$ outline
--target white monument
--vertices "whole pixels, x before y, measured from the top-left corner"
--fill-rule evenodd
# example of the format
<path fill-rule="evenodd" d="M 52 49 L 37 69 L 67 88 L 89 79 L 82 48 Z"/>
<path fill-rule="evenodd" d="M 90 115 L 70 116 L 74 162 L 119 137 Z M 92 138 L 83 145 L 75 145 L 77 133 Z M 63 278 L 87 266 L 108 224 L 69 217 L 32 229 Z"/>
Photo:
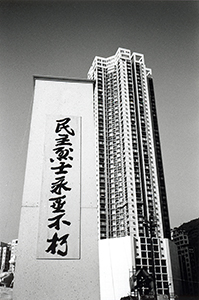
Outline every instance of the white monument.
<path fill-rule="evenodd" d="M 80 299 L 91 300 L 100 300 L 97 219 L 97 207 L 95 161 L 95 137 L 92 106 L 93 100 L 93 82 L 86 80 L 75 80 L 41 77 L 34 77 L 34 98 L 24 187 L 19 234 L 19 242 L 17 254 L 15 283 L 14 288 L 14 300 L 74 300 Z"/>

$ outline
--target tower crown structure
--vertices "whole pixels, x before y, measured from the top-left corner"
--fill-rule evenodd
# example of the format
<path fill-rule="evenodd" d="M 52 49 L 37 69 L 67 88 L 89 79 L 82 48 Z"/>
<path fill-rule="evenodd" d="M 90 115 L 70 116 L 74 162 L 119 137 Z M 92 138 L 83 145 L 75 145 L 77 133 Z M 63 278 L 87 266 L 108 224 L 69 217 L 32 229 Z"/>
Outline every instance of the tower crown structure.
<path fill-rule="evenodd" d="M 148 272 L 156 277 L 155 282 L 157 293 L 168 294 L 168 266 L 165 240 L 170 239 L 170 227 L 162 159 L 153 81 L 152 72 L 145 64 L 144 55 L 124 48 L 118 48 L 116 54 L 107 58 L 96 56 L 88 72 L 88 78 L 96 81 L 93 105 L 96 133 L 97 180 L 98 188 L 98 204 L 99 230 L 101 239 L 116 238 L 128 236 L 132 237 L 133 243 L 133 268 L 137 271 L 144 268 Z"/>

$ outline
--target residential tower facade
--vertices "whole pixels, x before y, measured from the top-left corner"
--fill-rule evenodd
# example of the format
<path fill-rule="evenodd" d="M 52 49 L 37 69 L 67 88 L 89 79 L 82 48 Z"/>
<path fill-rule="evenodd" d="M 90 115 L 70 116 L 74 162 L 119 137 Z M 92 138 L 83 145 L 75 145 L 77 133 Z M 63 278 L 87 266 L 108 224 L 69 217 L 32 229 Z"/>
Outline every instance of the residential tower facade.
<path fill-rule="evenodd" d="M 109 239 L 130 236 L 132 240 L 133 263 L 132 270 L 135 286 L 138 282 L 139 272 L 145 270 L 151 276 L 153 285 L 152 291 L 157 295 L 169 295 L 171 288 L 174 293 L 172 274 L 168 252 L 168 240 L 170 240 L 170 227 L 160 141 L 155 100 L 152 71 L 145 66 L 144 55 L 139 53 L 132 53 L 127 49 L 119 48 L 114 56 L 106 58 L 96 56 L 88 73 L 88 78 L 95 81 L 94 100 L 93 105 L 96 135 L 97 179 L 99 212 L 98 210 L 100 239 Z M 143 285 L 142 289 L 145 294 L 150 293 L 150 289 Z"/>

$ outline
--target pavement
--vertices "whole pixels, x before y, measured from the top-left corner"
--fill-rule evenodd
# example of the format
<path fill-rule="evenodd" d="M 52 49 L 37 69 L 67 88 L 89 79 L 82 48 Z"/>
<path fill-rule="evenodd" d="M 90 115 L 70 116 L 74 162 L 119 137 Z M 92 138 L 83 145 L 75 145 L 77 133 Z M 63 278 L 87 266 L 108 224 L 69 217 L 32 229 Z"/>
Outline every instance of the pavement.
<path fill-rule="evenodd" d="M 0 300 L 12 300 L 13 298 L 13 289 L 4 287 L 0 287 Z"/>

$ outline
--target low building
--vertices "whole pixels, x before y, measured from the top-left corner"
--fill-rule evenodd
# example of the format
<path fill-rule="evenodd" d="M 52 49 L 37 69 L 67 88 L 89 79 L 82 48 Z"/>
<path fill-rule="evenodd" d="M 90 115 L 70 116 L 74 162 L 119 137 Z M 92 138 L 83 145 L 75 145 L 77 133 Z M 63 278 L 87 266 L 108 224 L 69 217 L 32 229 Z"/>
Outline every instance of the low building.
<path fill-rule="evenodd" d="M 10 266 L 10 271 L 11 269 L 12 273 L 15 273 L 15 268 L 17 253 L 18 239 L 14 239 L 13 241 L 12 239 L 11 245 L 11 249 L 10 262 L 9 260 Z"/>
<path fill-rule="evenodd" d="M 190 247 L 189 240 L 188 236 L 185 230 L 177 229 L 179 228 L 174 228 L 172 232 L 172 236 L 173 240 L 177 246 L 178 250 L 179 263 L 180 263 L 181 278 L 183 290 L 183 295 L 186 295 L 190 296 L 195 294 L 194 287 L 194 281 L 193 274 L 195 262 L 194 248 Z"/>
<path fill-rule="evenodd" d="M 0 242 L 0 268 L 1 272 L 4 272 L 9 270 L 9 263 L 11 250 L 10 249 L 10 243 L 8 243 Z"/>

